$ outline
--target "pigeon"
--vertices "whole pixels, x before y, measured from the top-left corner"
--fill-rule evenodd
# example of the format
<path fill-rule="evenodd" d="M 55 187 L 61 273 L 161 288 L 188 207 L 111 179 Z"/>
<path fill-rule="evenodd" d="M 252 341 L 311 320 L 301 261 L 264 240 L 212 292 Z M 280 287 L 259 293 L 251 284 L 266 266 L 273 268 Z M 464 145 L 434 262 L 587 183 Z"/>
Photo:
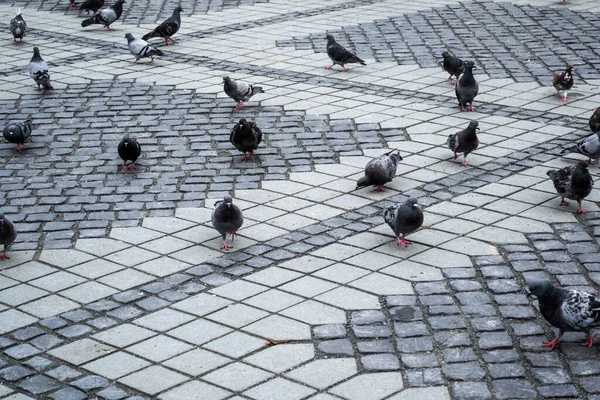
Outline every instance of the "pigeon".
<path fill-rule="evenodd" d="M 566 289 L 557 287 L 547 280 L 534 280 L 529 285 L 529 296 L 533 295 L 537 297 L 541 314 L 551 325 L 558 328 L 559 332 L 554 340 L 542 344 L 543 347 L 551 347 L 552 349 L 559 343 L 561 338 L 565 331 L 585 332 L 587 336 L 587 340 L 580 345 L 585 346 L 592 347 L 595 335 L 591 335 L 591 329 L 600 322 L 600 301 L 593 295 L 583 292 L 570 289 Z"/>
<path fill-rule="evenodd" d="M 11 245 L 15 240 L 17 236 L 17 232 L 14 223 L 4 216 L 5 215 L 0 211 L 0 243 L 4 246 L 2 255 L 0 256 L 0 260 L 4 260 L 9 258 L 7 254 L 7 247 Z"/>
<path fill-rule="evenodd" d="M 174 10 L 172 16 L 170 17 L 153 30 L 142 37 L 143 40 L 147 40 L 151 38 L 158 37 L 163 38 L 166 42 L 165 46 L 169 46 L 169 39 L 172 43 L 176 42 L 171 37 L 180 29 L 181 23 L 181 19 L 180 14 L 183 10 L 181 6 L 177 6 Z"/>
<path fill-rule="evenodd" d="M 95 14 L 90 18 L 82 21 L 81 26 L 84 27 L 94 24 L 103 24 L 105 28 L 112 32 L 110 25 L 120 18 L 123 10 L 123 3 L 125 3 L 125 0 L 118 0 L 115 4 L 107 8 L 101 10 Z"/>
<path fill-rule="evenodd" d="M 373 185 L 376 187 L 373 191 L 382 192 L 384 184 L 392 181 L 396 174 L 398 163 L 402 158 L 399 152 L 393 154 L 396 149 L 389 152 L 369 161 L 365 167 L 365 171 L 364 176 L 357 180 L 357 186 L 355 190 L 366 186 Z"/>
<path fill-rule="evenodd" d="M 10 123 L 4 128 L 3 135 L 6 140 L 11 143 L 14 143 L 18 145 L 15 149 L 15 151 L 21 151 L 25 142 L 29 140 L 32 132 L 32 121 L 30 117 L 27 120 L 21 123 Z"/>
<path fill-rule="evenodd" d="M 423 213 L 418 204 L 417 198 L 408 198 L 403 204 L 397 203 L 392 205 L 383 211 L 383 215 L 384 219 L 394 232 L 399 246 L 404 247 L 412 243 L 405 240 L 406 235 L 415 231 L 422 226 L 424 219 Z"/>
<path fill-rule="evenodd" d="M 233 108 L 233 111 L 239 110 L 244 106 L 244 102 L 248 101 L 251 97 L 258 93 L 264 93 L 262 87 L 256 86 L 232 79 L 227 76 L 223 77 L 224 86 L 224 90 L 226 94 L 237 102 L 239 102 L 237 106 Z"/>
<path fill-rule="evenodd" d="M 240 151 L 244 153 L 242 160 L 243 161 L 249 160 L 253 156 L 254 152 L 258 147 L 262 139 L 262 132 L 253 121 L 247 121 L 243 117 L 232 129 L 230 133 L 230 142 Z M 245 154 L 249 152 L 249 157 Z"/>
<path fill-rule="evenodd" d="M 576 144 L 561 151 L 561 155 L 565 155 L 569 153 L 579 153 L 588 157 L 588 164 L 593 164 L 593 158 L 600 167 L 600 131 L 589 136 Z"/>
<path fill-rule="evenodd" d="M 29 75 L 33 78 L 37 85 L 37 90 L 50 90 L 54 89 L 50 82 L 50 77 L 48 64 L 41 58 L 40 53 L 38 47 L 33 47 L 34 53 L 28 67 Z"/>
<path fill-rule="evenodd" d="M 135 39 L 131 33 L 127 33 L 125 36 L 128 41 L 128 46 L 130 51 L 136 59 L 130 62 L 131 64 L 135 64 L 139 59 L 148 57 L 151 59 L 150 63 L 154 63 L 154 56 L 164 56 L 164 53 L 152 46 L 142 39 Z"/>
<path fill-rule="evenodd" d="M 588 169 L 588 163 L 585 161 L 580 161 L 574 166 L 570 166 L 557 170 L 551 170 L 547 171 L 547 175 L 552 179 L 555 188 L 561 199 L 560 206 L 568 205 L 564 198 L 576 200 L 579 206 L 578 213 L 585 213 L 581 205 L 581 201 L 590 194 L 593 185 L 593 181 Z"/>
<path fill-rule="evenodd" d="M 453 75 L 458 80 L 460 74 L 464 73 L 465 70 L 463 61 L 457 57 L 451 55 L 447 52 L 442 52 L 443 60 L 443 69 L 450 74 L 447 80 L 456 86 L 456 82 L 453 82 L 452 77 Z"/>
<path fill-rule="evenodd" d="M 123 163 L 119 169 L 127 167 L 127 161 L 129 160 L 133 161 L 129 167 L 131 169 L 135 169 L 135 162 L 139 157 L 141 153 L 141 147 L 135 139 L 131 138 L 126 134 L 121 141 L 118 146 L 118 152 L 119 156 L 123 159 Z"/>
<path fill-rule="evenodd" d="M 16 15 L 10 22 L 9 28 L 10 32 L 13 36 L 13 43 L 17 43 L 17 39 L 20 39 L 20 42 L 22 42 L 25 35 L 26 35 L 27 27 L 26 23 L 21 14 L 20 8 L 19 8 Z"/>
<path fill-rule="evenodd" d="M 336 64 L 342 66 L 344 72 L 348 70 L 344 66 L 344 64 L 355 63 L 359 63 L 362 65 L 366 65 L 365 61 L 361 59 L 354 54 L 349 51 L 339 44 L 338 44 L 333 36 L 328 34 L 326 35 L 327 43 L 326 48 L 328 57 L 332 60 L 333 64 L 325 67 L 325 68 L 330 69 Z"/>
<path fill-rule="evenodd" d="M 574 81 L 572 74 L 572 66 L 568 64 L 563 72 L 554 75 L 552 82 L 553 87 L 557 90 L 556 96 L 560 99 L 560 91 L 563 91 L 563 102 L 568 102 L 567 95 L 568 91 L 573 87 Z"/>
<path fill-rule="evenodd" d="M 467 128 L 457 133 L 448 135 L 447 145 L 454 153 L 454 160 L 458 158 L 458 153 L 464 153 L 464 160 L 462 165 L 466 167 L 468 166 L 466 159 L 468 154 L 478 148 L 479 142 L 476 132 L 479 129 L 477 121 L 471 121 Z"/>
<path fill-rule="evenodd" d="M 233 247 L 227 244 L 226 240 L 226 236 L 229 232 L 232 242 L 237 234 L 236 231 L 241 227 L 244 221 L 242 211 L 232 203 L 232 198 L 227 194 L 222 201 L 217 201 L 215 204 L 216 207 L 212 214 L 212 226 L 222 235 L 223 243 L 220 249 L 228 249 Z"/>
<path fill-rule="evenodd" d="M 109 5 L 103 0 L 84 0 L 81 4 L 77 4 L 75 0 L 71 0 L 71 8 L 73 9 L 86 10 L 88 15 L 90 11 L 92 11 L 94 16 L 100 8 L 105 5 Z"/>
<path fill-rule="evenodd" d="M 595 110 L 595 111 L 592 115 L 589 120 L 589 125 L 592 132 L 596 132 L 600 131 L 600 107 Z"/>
<path fill-rule="evenodd" d="M 464 67 L 465 71 L 458 81 L 455 87 L 455 93 L 460 106 L 462 111 L 466 111 L 465 107 L 468 103 L 470 106 L 470 110 L 474 112 L 474 108 L 472 102 L 478 93 L 478 85 L 473 75 L 472 71 L 475 66 L 472 61 L 464 61 Z"/>

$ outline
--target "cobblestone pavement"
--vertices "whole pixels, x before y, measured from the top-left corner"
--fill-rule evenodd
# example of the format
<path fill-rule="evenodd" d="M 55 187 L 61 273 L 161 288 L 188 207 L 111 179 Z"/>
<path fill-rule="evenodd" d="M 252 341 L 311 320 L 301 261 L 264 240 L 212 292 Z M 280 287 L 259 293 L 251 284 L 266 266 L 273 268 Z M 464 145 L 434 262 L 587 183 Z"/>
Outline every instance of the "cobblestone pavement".
<path fill-rule="evenodd" d="M 569 398 L 600 399 L 600 362 L 597 348 L 579 347 L 582 333 L 568 333 L 554 352 L 540 345 L 555 336 L 523 289 L 531 278 L 548 278 L 560 285 L 596 292 L 600 279 L 598 190 L 582 203 L 588 214 L 576 215 L 574 206 L 561 207 L 545 171 L 574 163 L 581 155 L 559 156 L 561 148 L 589 134 L 588 118 L 600 102 L 599 6 L 594 1 L 570 0 L 562 7 L 555 1 L 405 1 L 393 0 L 271 1 L 183 0 L 183 27 L 162 58 L 131 65 L 124 33 L 139 37 L 171 13 L 174 3 L 151 0 L 128 1 L 122 18 L 110 33 L 96 27 L 81 29 L 81 18 L 63 1 L 13 1 L 0 2 L 4 46 L 0 59 L 0 112 L 3 123 L 33 116 L 34 137 L 19 154 L 12 144 L 0 143 L 0 209 L 17 224 L 19 236 L 0 269 L 0 399 L 158 399 L 353 400 Z M 476 62 L 480 92 L 473 112 L 461 113 L 446 74 L 437 66 L 444 49 Z M 399 249 L 381 215 L 382 208 L 409 196 L 418 197 L 425 211 L 425 227 L 411 236 L 414 246 Z M 244 211 L 246 221 L 231 251 L 219 251 L 220 238 L 209 222 L 214 203 L 227 192 Z M 354 188 L 367 160 L 398 147 L 403 157 L 396 178 L 382 194 Z M 228 141 L 230 128 L 242 117 L 255 120 L 266 138 L 252 161 L 244 162 Z M 468 157 L 472 167 L 462 168 L 445 146 L 447 135 L 464 128 L 472 118 L 480 122 L 482 147 Z M 351 66 L 349 72 L 326 70 L 325 31 L 367 60 L 367 67 Z M 222 75 L 261 84 L 265 90 L 237 112 L 222 91 Z M 117 173 L 116 145 L 125 132 L 139 139 L 144 151 L 137 170 Z M 35 44 L 50 67 L 56 91 L 40 94 L 25 70 Z M 574 65 L 576 82 L 566 105 L 555 97 L 550 78 L 568 62 Z M 6 25 L 19 6 L 31 30 L 23 44 L 11 45 Z"/>

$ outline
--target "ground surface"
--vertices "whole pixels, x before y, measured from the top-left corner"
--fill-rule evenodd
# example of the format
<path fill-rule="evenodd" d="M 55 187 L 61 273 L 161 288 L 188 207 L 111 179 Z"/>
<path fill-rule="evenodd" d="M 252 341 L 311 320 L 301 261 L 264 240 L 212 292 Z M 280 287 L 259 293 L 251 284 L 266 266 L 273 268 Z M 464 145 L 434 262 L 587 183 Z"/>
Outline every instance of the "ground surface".
<path fill-rule="evenodd" d="M 0 7 L 4 45 L 0 57 L 0 112 L 3 123 L 33 115 L 34 137 L 22 153 L 14 153 L 12 144 L 0 143 L 0 209 L 18 225 L 19 237 L 0 268 L 0 397 L 10 399 L 181 399 L 332 400 L 520 398 L 600 398 L 600 362 L 597 349 L 577 346 L 585 335 L 571 332 L 553 352 L 540 345 L 555 335 L 525 294 L 526 280 L 545 277 L 561 285 L 595 292 L 600 279 L 598 190 L 584 200 L 585 216 L 575 215 L 575 204 L 562 208 L 545 171 L 572 164 L 582 156 L 559 157 L 561 148 L 589 134 L 587 120 L 600 101 L 599 6 L 593 1 L 572 0 L 560 7 L 557 2 L 345 0 L 321 1 L 263 1 L 183 0 L 183 25 L 174 46 L 162 47 L 166 55 L 150 65 L 146 59 L 133 66 L 124 35 L 128 31 L 139 37 L 171 13 L 174 3 L 151 0 L 131 0 L 110 34 L 98 26 L 81 29 L 82 16 L 67 9 L 67 0 L 55 1 L 3 1 Z M 437 64 L 444 49 L 476 62 L 480 93 L 475 102 L 476 112 L 461 113 L 446 75 Z M 410 236 L 417 244 L 399 249 L 380 214 L 384 206 L 416 196 L 425 209 L 425 228 Z M 403 157 L 397 176 L 384 193 L 353 189 L 368 159 L 398 147 Z M 219 251 L 220 238 L 210 225 L 210 212 L 225 193 L 231 193 L 247 219 L 231 251 Z M 229 128 L 241 117 L 255 119 L 266 138 L 252 161 L 244 162 L 228 141 Z M 472 118 L 480 122 L 482 147 L 468 157 L 471 167 L 463 169 L 444 145 L 448 135 L 465 127 Z M 368 62 L 366 67 L 326 70 L 325 37 L 327 30 Z M 266 89 L 237 113 L 230 110 L 236 104 L 221 92 L 224 74 L 261 85 Z M 50 65 L 55 92 L 39 93 L 25 70 L 35 44 Z M 117 143 L 125 132 L 139 139 L 144 152 L 136 170 L 117 173 Z M 566 105 L 555 97 L 550 78 L 568 62 L 574 65 L 576 83 Z M 7 25 L 19 6 L 31 30 L 24 43 L 11 45 Z"/>

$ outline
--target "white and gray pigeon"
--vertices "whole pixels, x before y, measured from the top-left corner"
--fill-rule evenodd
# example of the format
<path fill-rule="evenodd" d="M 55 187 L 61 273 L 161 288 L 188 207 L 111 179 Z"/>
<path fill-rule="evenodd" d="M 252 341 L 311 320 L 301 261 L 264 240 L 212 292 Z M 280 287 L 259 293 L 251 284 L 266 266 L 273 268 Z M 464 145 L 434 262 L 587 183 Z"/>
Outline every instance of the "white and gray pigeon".
<path fill-rule="evenodd" d="M 470 106 L 470 110 L 474 112 L 474 108 L 472 103 L 474 99 L 478 93 L 478 84 L 475 79 L 472 70 L 476 67 L 472 61 L 466 61 L 464 64 L 464 72 L 458 81 L 455 87 L 455 93 L 460 106 L 462 111 L 466 111 L 465 107 L 468 103 Z"/>
<path fill-rule="evenodd" d="M 598 107 L 594 112 L 590 118 L 589 121 L 589 126 L 592 132 L 599 132 L 600 130 L 600 107 Z"/>
<path fill-rule="evenodd" d="M 16 15 L 10 22 L 9 28 L 10 32 L 13 36 L 13 43 L 17 43 L 17 39 L 20 39 L 20 42 L 22 42 L 27 30 L 27 26 L 25 21 L 22 16 L 20 8 L 19 8 Z"/>
<path fill-rule="evenodd" d="M 326 47 L 327 53 L 333 64 L 325 67 L 325 68 L 330 69 L 335 65 L 339 65 L 343 67 L 343 72 L 347 71 L 344 65 L 351 63 L 359 63 L 362 65 L 366 65 L 365 61 L 361 59 L 338 43 L 336 41 L 334 36 L 328 34 L 326 37 L 327 43 Z"/>
<path fill-rule="evenodd" d="M 466 159 L 468 154 L 478 148 L 479 142 L 476 132 L 479 129 L 477 121 L 471 121 L 467 128 L 457 133 L 448 135 L 447 145 L 454 153 L 454 160 L 458 158 L 458 153 L 464 153 L 464 160 L 462 165 L 466 167 L 468 166 Z"/>
<path fill-rule="evenodd" d="M 212 214 L 212 226 L 222 235 L 223 243 L 220 249 L 228 249 L 233 247 L 226 243 L 226 235 L 230 234 L 232 242 L 237 234 L 237 230 L 242 226 L 244 221 L 242 211 L 237 206 L 233 205 L 231 196 L 226 195 L 222 201 L 217 201 L 215 204 L 216 207 Z"/>
<path fill-rule="evenodd" d="M 559 329 L 559 333 L 553 341 L 542 343 L 542 346 L 554 348 L 559 343 L 561 338 L 565 331 L 585 332 L 587 336 L 587 340 L 580 345 L 585 346 L 592 347 L 594 337 L 591 333 L 591 329 L 600 322 L 600 303 L 596 297 L 587 293 L 570 289 L 566 289 L 557 287 L 547 280 L 534 280 L 529 285 L 529 296 L 533 295 L 537 297 L 541 314 L 551 325 Z"/>
<path fill-rule="evenodd" d="M 227 76 L 223 77 L 224 89 L 225 93 L 231 98 L 238 102 L 237 106 L 233 108 L 233 112 L 234 111 L 238 110 L 244 106 L 244 102 L 246 102 L 257 93 L 264 93 L 263 88 L 259 86 L 255 86 L 241 81 L 237 81 Z"/>
<path fill-rule="evenodd" d="M 8 259 L 7 249 L 15 240 L 17 236 L 17 232 L 14 223 L 4 216 L 5 215 L 0 211 L 0 242 L 3 246 L 3 252 L 1 256 L 0 255 L 0 260 Z"/>
<path fill-rule="evenodd" d="M 42 59 L 38 47 L 33 47 L 34 53 L 28 67 L 28 72 L 32 79 L 36 82 L 38 90 L 50 90 L 54 89 L 50 82 L 50 76 L 48 64 Z"/>
<path fill-rule="evenodd" d="M 81 26 L 86 27 L 93 24 L 102 24 L 107 30 L 112 31 L 110 25 L 120 18 L 123 10 L 123 3 L 125 3 L 125 0 L 118 0 L 115 4 L 107 8 L 100 10 L 91 17 L 81 22 Z"/>
<path fill-rule="evenodd" d="M 392 181 L 396 174 L 398 162 L 402 160 L 399 151 L 394 153 L 398 149 L 394 149 L 389 152 L 384 154 L 369 161 L 365 167 L 364 176 L 357 180 L 357 189 L 371 185 L 376 187 L 373 191 L 382 192 L 383 190 L 383 185 Z"/>
<path fill-rule="evenodd" d="M 569 204 L 563 199 L 567 198 L 577 201 L 579 206 L 578 213 L 585 213 L 580 202 L 591 193 L 593 185 L 593 181 L 588 169 L 588 163 L 585 161 L 579 161 L 576 165 L 567 167 L 557 170 L 548 170 L 547 175 L 551 178 L 555 188 L 561 199 L 560 206 Z"/>
<path fill-rule="evenodd" d="M 571 153 L 579 153 L 588 157 L 588 164 L 593 164 L 592 158 L 600 167 L 599 160 L 600 162 L 600 131 L 589 136 L 572 146 L 564 149 L 561 152 L 562 156 Z"/>
<path fill-rule="evenodd" d="M 409 198 L 403 203 L 396 203 L 383 210 L 383 216 L 385 221 L 393 231 L 396 237 L 399 246 L 404 247 L 412 243 L 405 240 L 406 235 L 416 231 L 422 226 L 424 219 L 424 215 L 420 207 L 416 198 Z"/>
<path fill-rule="evenodd" d="M 32 121 L 30 117 L 26 121 L 17 123 L 13 122 L 9 123 L 3 130 L 3 135 L 6 140 L 11 143 L 18 144 L 14 151 L 21 151 L 23 148 L 23 144 L 28 141 L 31 136 L 32 130 Z"/>
<path fill-rule="evenodd" d="M 154 56 L 164 56 L 164 53 L 148 43 L 142 39 L 135 39 L 131 33 L 126 33 L 125 37 L 127 38 L 129 50 L 136 59 L 136 60 L 129 62 L 134 65 L 135 63 L 142 58 L 151 58 L 150 64 L 154 62 Z"/>

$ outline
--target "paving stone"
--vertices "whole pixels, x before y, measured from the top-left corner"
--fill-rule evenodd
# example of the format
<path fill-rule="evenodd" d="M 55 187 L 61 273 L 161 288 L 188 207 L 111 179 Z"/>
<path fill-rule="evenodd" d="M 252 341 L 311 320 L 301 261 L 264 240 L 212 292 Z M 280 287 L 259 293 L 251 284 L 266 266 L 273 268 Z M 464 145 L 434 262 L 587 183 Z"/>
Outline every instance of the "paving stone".
<path fill-rule="evenodd" d="M 24 367 L 20 365 L 13 365 L 0 370 L 0 376 L 7 381 L 11 382 L 19 380 L 27 376 L 33 375 L 35 373 L 33 370 Z"/>
<path fill-rule="evenodd" d="M 124 398 L 128 396 L 128 393 L 121 389 L 115 386 L 110 386 L 98 392 L 97 391 L 97 395 L 102 399 L 111 400 L 119 400 Z"/>
<path fill-rule="evenodd" d="M 20 388 L 35 395 L 41 394 L 56 389 L 60 386 L 59 382 L 43 375 L 38 375 L 33 377 L 32 377 L 25 380 L 19 384 Z"/>
<path fill-rule="evenodd" d="M 380 371 L 391 371 L 400 369 L 400 364 L 397 357 L 392 354 L 375 354 L 371 355 L 361 356 L 361 362 L 364 370 L 369 372 Z"/>
<path fill-rule="evenodd" d="M 88 392 L 95 389 L 107 387 L 109 384 L 108 380 L 100 376 L 88 376 L 69 383 L 73 386 L 85 392 Z"/>
<path fill-rule="evenodd" d="M 319 343 L 318 348 L 320 351 L 329 355 L 344 356 L 354 356 L 354 351 L 352 345 L 350 341 L 346 339 L 339 339 L 335 340 L 330 340 Z"/>
<path fill-rule="evenodd" d="M 486 383 L 482 382 L 454 382 L 452 385 L 452 396 L 458 399 L 493 399 L 492 395 L 489 390 Z"/>
<path fill-rule="evenodd" d="M 519 380 L 506 380 L 501 379 L 499 380 L 494 380 L 492 383 L 496 396 L 501 399 L 511 398 L 531 398 L 536 396 L 535 390 L 533 389 L 532 385 L 525 381 Z"/>
<path fill-rule="evenodd" d="M 55 400 L 82 400 L 88 398 L 87 394 L 76 389 L 71 387 L 65 387 L 49 395 L 49 397 Z"/>

